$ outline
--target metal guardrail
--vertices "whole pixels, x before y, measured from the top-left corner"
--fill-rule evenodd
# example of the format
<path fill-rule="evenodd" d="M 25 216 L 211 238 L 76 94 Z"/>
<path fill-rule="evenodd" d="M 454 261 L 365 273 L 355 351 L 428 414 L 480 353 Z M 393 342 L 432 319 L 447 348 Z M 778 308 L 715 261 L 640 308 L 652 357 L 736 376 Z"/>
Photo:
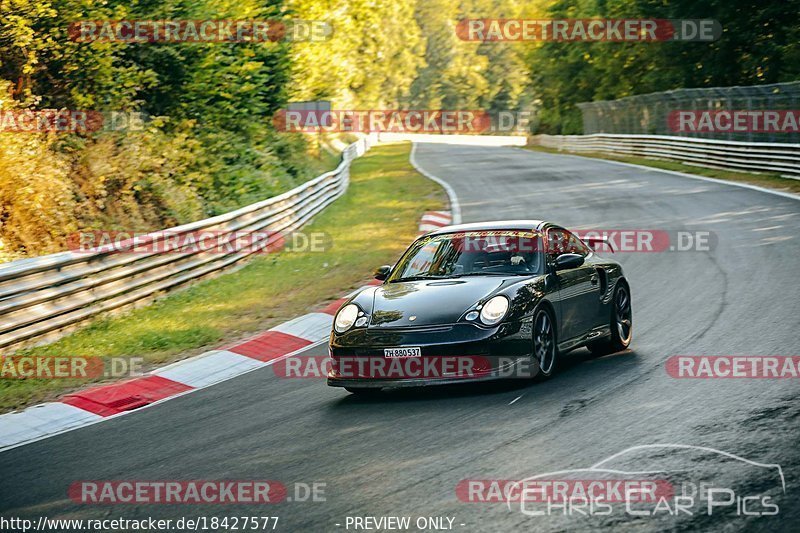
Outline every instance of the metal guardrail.
<path fill-rule="evenodd" d="M 235 265 L 256 251 L 258 243 L 269 246 L 286 234 L 299 228 L 345 192 L 348 186 L 351 161 L 365 153 L 377 140 L 371 134 L 348 146 L 342 154 L 342 160 L 337 168 L 278 196 L 214 217 L 138 237 L 101 251 L 71 251 L 16 261 L 0 265 L 0 348 L 6 349 L 52 338 L 83 323 L 99 314 L 146 302 L 156 296 L 187 283 L 219 272 Z M 213 232 L 216 239 L 235 238 L 252 234 L 253 240 L 247 249 L 226 254 L 206 250 L 198 246 L 171 247 L 169 254 L 156 251 L 129 253 L 135 248 L 152 249 L 164 244 L 167 236 L 184 235 L 198 231 Z"/>
<path fill-rule="evenodd" d="M 538 135 L 531 138 L 533 144 L 556 149 L 580 152 L 596 152 L 620 155 L 644 157 L 677 161 L 690 165 L 738 171 L 776 173 L 787 178 L 800 179 L 800 143 L 759 143 L 666 136 L 609 134 L 593 134 L 591 135 Z"/>

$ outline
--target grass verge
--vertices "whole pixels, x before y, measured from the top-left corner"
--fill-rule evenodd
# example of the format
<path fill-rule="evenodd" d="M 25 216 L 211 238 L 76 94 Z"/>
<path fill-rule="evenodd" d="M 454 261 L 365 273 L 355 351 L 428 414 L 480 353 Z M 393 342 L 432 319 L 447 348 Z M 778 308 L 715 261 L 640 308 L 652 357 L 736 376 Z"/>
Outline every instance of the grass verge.
<path fill-rule="evenodd" d="M 193 355 L 245 337 L 315 309 L 362 285 L 376 266 L 393 262 L 416 235 L 419 219 L 424 211 L 443 209 L 447 197 L 440 187 L 417 173 L 408 162 L 410 143 L 379 146 L 352 164 L 350 190 L 304 228 L 303 232 L 324 232 L 330 247 L 323 252 L 284 252 L 257 257 L 241 269 L 168 296 L 148 306 L 118 317 L 98 320 L 88 327 L 51 344 L 20 351 L 15 355 L 109 357 L 114 356 L 143 357 L 147 368 Z M 57 397 L 69 391 L 85 387 L 88 381 L 58 379 L 0 379 L 0 413 Z"/>
<path fill-rule="evenodd" d="M 613 155 L 599 152 L 575 152 L 544 147 L 536 145 L 528 145 L 524 148 L 534 151 L 557 154 L 568 154 L 622 162 L 646 166 L 658 169 L 682 172 L 729 181 L 746 183 L 785 192 L 800 193 L 800 180 L 785 178 L 773 173 L 763 173 L 759 174 L 715 169 L 685 164 L 678 162 L 637 157 Z"/>

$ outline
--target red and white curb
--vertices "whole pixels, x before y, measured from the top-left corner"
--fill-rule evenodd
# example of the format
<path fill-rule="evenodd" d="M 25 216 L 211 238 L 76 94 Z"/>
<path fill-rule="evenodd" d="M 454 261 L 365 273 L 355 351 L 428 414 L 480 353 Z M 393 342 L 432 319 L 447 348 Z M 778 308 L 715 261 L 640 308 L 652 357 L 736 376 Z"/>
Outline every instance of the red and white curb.
<path fill-rule="evenodd" d="M 450 211 L 429 211 L 424 214 L 420 220 L 419 229 L 419 233 L 425 233 L 436 230 L 442 227 L 452 224 L 452 216 Z"/>
<path fill-rule="evenodd" d="M 331 330 L 333 317 L 347 297 L 332 302 L 318 312 L 309 313 L 279 325 L 237 344 L 210 351 L 160 368 L 142 377 L 110 384 L 95 386 L 66 395 L 58 401 L 29 407 L 23 411 L 0 415 L 0 452 L 8 449 L 135 411 L 270 365 L 309 347 L 327 340 Z M 448 211 L 427 212 L 420 221 L 419 230 L 425 232 L 447 225 L 451 219 Z M 381 282 L 374 281 L 355 291 L 351 295 Z"/>
<path fill-rule="evenodd" d="M 113 417 L 120 416 L 151 405 L 218 383 L 271 364 L 298 351 L 326 340 L 330 332 L 334 315 L 346 298 L 342 298 L 331 303 L 319 312 L 310 313 L 281 324 L 235 345 L 212 351 L 162 367 L 145 376 L 120 382 L 92 387 L 69 394 L 58 401 L 30 407 L 23 411 L 0 415 L 0 451 L 24 444 Z"/>

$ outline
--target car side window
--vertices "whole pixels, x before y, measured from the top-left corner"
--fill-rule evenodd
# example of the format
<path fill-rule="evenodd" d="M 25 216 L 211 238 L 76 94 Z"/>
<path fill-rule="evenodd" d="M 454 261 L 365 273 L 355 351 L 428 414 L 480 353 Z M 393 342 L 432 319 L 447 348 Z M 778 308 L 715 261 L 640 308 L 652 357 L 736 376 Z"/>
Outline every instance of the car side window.
<path fill-rule="evenodd" d="M 569 231 L 558 228 L 552 228 L 547 231 L 547 252 L 550 258 L 554 259 L 559 255 L 567 253 L 572 253 L 581 255 L 586 257 L 591 251 L 582 241 Z"/>
<path fill-rule="evenodd" d="M 581 255 L 585 257 L 591 253 L 591 249 L 589 248 L 576 236 L 572 233 L 567 231 L 565 232 L 568 236 L 569 241 L 568 247 L 570 251 L 567 253 L 573 253 Z"/>
<path fill-rule="evenodd" d="M 548 229 L 547 234 L 547 253 L 550 259 L 554 259 L 563 253 L 566 248 L 566 244 L 564 232 L 562 230 L 554 229 Z"/>

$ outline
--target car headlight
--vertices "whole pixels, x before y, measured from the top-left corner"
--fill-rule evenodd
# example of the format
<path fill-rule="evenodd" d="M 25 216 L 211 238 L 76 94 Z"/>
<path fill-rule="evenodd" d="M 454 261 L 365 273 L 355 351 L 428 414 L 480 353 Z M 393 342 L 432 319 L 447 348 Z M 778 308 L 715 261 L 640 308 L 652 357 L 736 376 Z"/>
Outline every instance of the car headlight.
<path fill-rule="evenodd" d="M 337 333 L 343 333 L 352 327 L 358 317 L 359 309 L 355 304 L 348 304 L 338 312 L 334 321 L 334 328 Z"/>
<path fill-rule="evenodd" d="M 501 321 L 507 312 L 509 307 L 509 300 L 504 296 L 498 295 L 486 302 L 482 308 L 480 314 L 480 318 L 483 323 L 487 325 L 493 325 Z"/>

